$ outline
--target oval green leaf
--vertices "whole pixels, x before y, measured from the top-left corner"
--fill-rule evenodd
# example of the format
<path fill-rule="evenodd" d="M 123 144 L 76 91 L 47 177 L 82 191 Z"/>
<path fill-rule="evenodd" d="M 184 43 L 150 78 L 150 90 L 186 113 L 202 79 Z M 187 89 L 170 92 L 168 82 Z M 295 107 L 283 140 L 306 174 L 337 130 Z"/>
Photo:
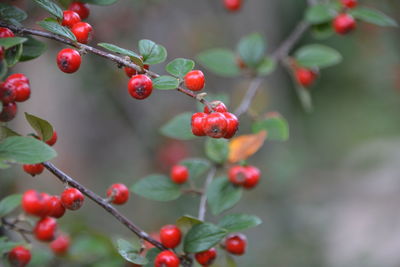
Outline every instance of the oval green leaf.
<path fill-rule="evenodd" d="M 331 3 L 327 4 L 318 4 L 310 6 L 306 11 L 305 16 L 306 21 L 307 21 L 312 24 L 318 24 L 322 23 L 329 22 L 335 17 L 340 7 L 337 3 Z"/>
<path fill-rule="evenodd" d="M 143 197 L 154 200 L 161 201 L 169 201 L 174 200 L 180 197 L 181 193 L 180 186 L 172 182 L 167 176 L 163 175 L 159 175 L 155 174 L 156 175 L 151 175 L 144 178 L 140 180 L 135 184 L 131 187 L 131 191 Z"/>
<path fill-rule="evenodd" d="M 226 177 L 221 177 L 215 179 L 210 185 L 207 190 L 208 204 L 210 207 L 213 214 L 217 215 L 231 208 L 241 199 L 242 193 L 242 188 L 234 186 Z"/>
<path fill-rule="evenodd" d="M 230 214 L 223 217 L 218 224 L 218 226 L 226 230 L 231 233 L 232 232 L 236 232 L 251 228 L 257 226 L 262 223 L 262 220 L 258 217 L 253 215 L 243 214 Z"/>
<path fill-rule="evenodd" d="M 335 65 L 342 61 L 342 57 L 340 53 L 332 48 L 323 45 L 317 44 L 312 44 L 310 45 L 304 46 L 295 52 L 295 57 L 299 65 L 306 67 L 311 67 L 309 68 L 316 67 L 323 68 Z"/>
<path fill-rule="evenodd" d="M 209 249 L 219 243 L 227 234 L 226 230 L 222 229 L 215 225 L 210 223 L 204 223 L 198 224 L 193 226 L 189 231 L 185 237 L 184 242 L 184 251 L 188 253 L 195 253 L 204 251 Z"/>
<path fill-rule="evenodd" d="M 204 159 L 198 158 L 190 158 L 182 161 L 178 164 L 186 166 L 188 168 L 190 176 L 190 179 L 195 179 L 197 178 L 206 172 L 210 167 L 211 166 L 210 162 Z"/>
<path fill-rule="evenodd" d="M 364 7 L 359 7 L 350 11 L 350 14 L 356 18 L 357 19 L 370 23 L 380 26 L 397 27 L 398 27 L 398 23 L 393 19 L 387 15 L 375 9 Z"/>
<path fill-rule="evenodd" d="M 178 86 L 179 88 L 179 80 L 176 78 L 171 76 L 165 75 L 153 79 L 153 86 L 155 89 L 164 90 L 172 90 L 177 88 Z"/>
<path fill-rule="evenodd" d="M 10 48 L 11 47 L 15 46 L 19 44 L 21 44 L 27 41 L 29 39 L 22 37 L 9 37 L 7 38 L 0 38 L 0 46 L 5 48 L 6 49 Z"/>
<path fill-rule="evenodd" d="M 156 64 L 164 62 L 167 57 L 167 52 L 165 48 L 161 45 L 157 44 L 154 41 L 144 39 L 139 41 L 139 51 L 141 55 L 142 57 L 143 55 L 143 63 L 151 65 Z"/>
<path fill-rule="evenodd" d="M 118 239 L 117 242 L 117 248 L 120 255 L 126 260 L 133 263 L 141 265 L 144 265 L 148 263 L 148 260 L 144 257 L 140 255 L 141 246 L 139 242 L 136 242 L 133 244 L 123 239 Z"/>
<path fill-rule="evenodd" d="M 51 0 L 35 0 L 33 1 L 42 7 L 42 8 L 46 10 L 51 14 L 60 19 L 64 18 L 63 17 L 63 12 L 61 8 Z"/>
<path fill-rule="evenodd" d="M 199 54 L 196 58 L 199 63 L 204 67 L 214 73 L 223 76 L 230 77 L 239 76 L 240 72 L 236 62 L 236 55 L 232 51 L 228 49 L 217 48 L 213 49 L 207 50 Z"/>
<path fill-rule="evenodd" d="M 38 117 L 25 112 L 25 115 L 26 119 L 31 126 L 42 140 L 47 141 L 51 139 L 53 135 L 53 128 L 51 124 L 46 120 L 42 119 Z"/>
<path fill-rule="evenodd" d="M 39 41 L 30 36 L 27 36 L 27 41 L 23 43 L 23 49 L 20 61 L 26 61 L 34 59 L 38 57 L 44 53 L 46 49 L 46 47 L 45 43 Z"/>
<path fill-rule="evenodd" d="M 162 126 L 160 130 L 163 135 L 172 138 L 182 140 L 190 140 L 195 138 L 197 137 L 192 134 L 191 127 L 191 118 L 192 114 L 188 112 L 187 112 L 180 114 L 175 117 L 164 125 L 165 126 Z"/>
<path fill-rule="evenodd" d="M 102 47 L 112 52 L 114 52 L 119 54 L 124 55 L 138 59 L 142 60 L 141 59 L 140 56 L 136 53 L 130 50 L 122 48 L 112 44 L 106 43 L 98 43 L 98 46 Z"/>
<path fill-rule="evenodd" d="M 239 42 L 237 49 L 241 59 L 244 61 L 247 66 L 253 67 L 257 67 L 261 62 L 262 61 L 266 51 L 266 44 L 264 39 L 261 34 L 257 33 L 253 33 L 242 38 Z"/>
<path fill-rule="evenodd" d="M 47 20 L 48 21 L 44 20 L 37 23 L 39 25 L 50 32 L 60 35 L 69 39 L 73 41 L 77 41 L 75 35 L 66 27 L 62 26 L 56 22 Z"/>
<path fill-rule="evenodd" d="M 227 159 L 229 154 L 229 141 L 225 139 L 221 139 L 207 138 L 207 139 L 205 143 L 205 152 L 208 158 L 215 162 L 220 164 L 224 163 Z"/>
<path fill-rule="evenodd" d="M 5 216 L 6 215 L 11 212 L 19 206 L 21 202 L 22 196 L 21 194 L 13 194 L 15 195 L 10 195 L 4 198 L 0 201 L 0 218 Z"/>
<path fill-rule="evenodd" d="M 267 114 L 266 118 L 257 121 L 252 124 L 252 129 L 253 133 L 257 133 L 261 131 L 266 130 L 268 133 L 268 137 L 267 137 L 269 140 L 284 141 L 288 140 L 289 136 L 289 127 L 288 123 L 285 118 L 283 118 L 280 114 L 276 113 L 271 113 L 271 115 Z"/>
<path fill-rule="evenodd" d="M 167 72 L 177 77 L 182 78 L 190 71 L 194 68 L 195 64 L 193 60 L 186 59 L 182 58 L 177 58 L 167 64 L 166 69 Z"/>
<path fill-rule="evenodd" d="M 27 14 L 22 10 L 14 6 L 3 3 L 0 3 L 0 18 L 9 22 L 13 22 L 14 21 L 20 22 L 26 19 L 27 18 Z"/>

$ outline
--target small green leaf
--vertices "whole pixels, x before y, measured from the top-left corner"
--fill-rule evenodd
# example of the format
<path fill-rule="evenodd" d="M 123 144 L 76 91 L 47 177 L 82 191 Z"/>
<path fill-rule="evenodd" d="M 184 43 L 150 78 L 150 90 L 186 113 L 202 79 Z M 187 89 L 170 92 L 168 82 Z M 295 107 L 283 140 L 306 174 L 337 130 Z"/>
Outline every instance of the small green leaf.
<path fill-rule="evenodd" d="M 334 34 L 333 28 L 331 22 L 325 22 L 327 23 L 317 24 L 312 26 L 311 29 L 311 34 L 312 34 L 314 38 L 321 40 L 326 39 L 330 37 Z"/>
<path fill-rule="evenodd" d="M 44 141 L 47 141 L 51 139 L 53 135 L 53 128 L 51 124 L 46 120 L 42 119 L 38 117 L 25 112 L 25 115 L 26 119 L 31 126 L 36 132 L 40 138 Z"/>
<path fill-rule="evenodd" d="M 172 90 L 177 88 L 178 86 L 179 88 L 179 80 L 176 78 L 171 76 L 165 75 L 153 79 L 153 86 L 155 89 L 164 90 Z"/>
<path fill-rule="evenodd" d="M 357 7 L 359 8 L 352 9 L 349 13 L 357 19 L 370 23 L 380 26 L 397 27 L 398 23 L 393 19 L 380 11 L 379 11 L 375 9 L 364 7 Z"/>
<path fill-rule="evenodd" d="M 221 213 L 229 209 L 235 205 L 241 198 L 242 194 L 242 188 L 234 186 L 226 177 L 221 177 L 213 180 L 213 181 L 210 185 L 207 190 L 208 204 L 210 207 L 213 214 L 216 215 Z"/>
<path fill-rule="evenodd" d="M 192 114 L 188 112 L 186 112 L 178 115 L 168 122 L 163 126 L 162 126 L 160 130 L 163 135 L 172 138 L 182 140 L 190 140 L 196 138 L 192 133 L 191 128 L 191 118 Z"/>
<path fill-rule="evenodd" d="M 231 233 L 232 232 L 236 232 L 240 231 L 257 226 L 262 223 L 262 220 L 258 217 L 253 215 L 241 214 L 230 214 L 223 217 L 218 224 L 218 226 L 226 230 Z"/>
<path fill-rule="evenodd" d="M 236 60 L 236 55 L 229 49 L 216 48 L 214 49 L 207 50 L 199 54 L 196 58 L 202 66 L 206 68 L 215 74 L 228 77 L 232 77 L 240 75 L 240 70 L 237 65 Z"/>
<path fill-rule="evenodd" d="M 51 14 L 60 19 L 63 19 L 63 12 L 61 8 L 51 0 L 33 0 L 44 9 L 46 10 Z"/>
<path fill-rule="evenodd" d="M 205 145 L 205 152 L 208 158 L 215 162 L 220 164 L 224 163 L 227 159 L 229 154 L 229 144 L 228 140 L 224 139 L 221 139 L 207 138 Z"/>
<path fill-rule="evenodd" d="M 239 43 L 237 49 L 241 59 L 244 61 L 247 66 L 252 67 L 257 67 L 261 62 L 265 54 L 266 50 L 266 44 L 264 38 L 258 33 L 253 33 L 242 38 Z"/>
<path fill-rule="evenodd" d="M 0 60 L 0 80 L 3 80 L 7 74 L 8 70 L 7 64 L 5 60 Z M 3 107 L 2 103 L 0 105 L 2 111 L 2 105 Z"/>
<path fill-rule="evenodd" d="M 0 18 L 7 21 L 13 23 L 11 24 L 15 24 L 15 22 L 13 21 L 20 22 L 26 19 L 27 18 L 27 14 L 22 10 L 14 6 L 2 3 L 0 3 Z"/>
<path fill-rule="evenodd" d="M 188 253 L 194 253 L 201 252 L 207 250 L 211 248 L 220 242 L 227 234 L 226 230 L 220 228 L 210 223 L 201 223 L 203 224 L 198 224 L 192 227 L 185 237 L 184 242 L 184 251 Z"/>
<path fill-rule="evenodd" d="M 112 52 L 118 53 L 119 54 L 128 56 L 133 58 L 140 59 L 141 62 L 141 60 L 140 55 L 130 50 L 125 49 L 112 44 L 106 43 L 99 43 L 98 46 L 102 47 Z"/>
<path fill-rule="evenodd" d="M 305 16 L 306 21 L 307 21 L 312 24 L 318 24 L 322 23 L 329 22 L 335 17 L 340 8 L 340 6 L 336 3 L 329 3 L 327 4 L 318 4 L 310 6 L 306 11 Z"/>
<path fill-rule="evenodd" d="M 268 57 L 265 57 L 261 63 L 257 66 L 257 71 L 260 76 L 265 76 L 273 72 L 276 68 L 276 61 Z"/>
<path fill-rule="evenodd" d="M 187 59 L 181 58 L 177 58 L 167 64 L 166 69 L 167 72 L 177 77 L 182 78 L 189 72 L 193 69 L 195 65 L 194 61 Z"/>
<path fill-rule="evenodd" d="M 119 253 L 124 259 L 128 261 L 136 264 L 143 265 L 148 263 L 148 260 L 144 257 L 140 255 L 139 255 L 141 247 L 140 243 L 136 242 L 133 244 L 123 239 L 118 239 L 117 242 L 117 248 Z"/>
<path fill-rule="evenodd" d="M 176 224 L 179 228 L 181 231 L 186 232 L 195 225 L 203 223 L 202 221 L 195 217 L 189 215 L 185 215 L 177 219 Z"/>
<path fill-rule="evenodd" d="M 167 53 L 166 49 L 162 46 L 157 44 L 154 41 L 144 39 L 139 41 L 139 49 L 140 53 L 143 57 L 143 63 L 151 65 L 156 64 L 164 62 L 167 57 Z"/>
<path fill-rule="evenodd" d="M 30 36 L 26 36 L 28 40 L 23 44 L 23 51 L 21 56 L 20 61 L 26 61 L 34 59 L 38 57 L 44 53 L 46 49 L 46 44 L 37 40 Z"/>
<path fill-rule="evenodd" d="M 11 67 L 18 63 L 20 58 L 22 54 L 23 48 L 22 44 L 19 44 L 7 50 L 6 51 L 5 60 L 7 64 L 8 67 Z"/>
<path fill-rule="evenodd" d="M 17 133 L 11 129 L 5 126 L 0 126 L 0 141 L 1 141 L 6 138 L 12 136 L 19 136 L 21 135 Z M 1 101 L 0 104 L 1 105 L 2 105 Z"/>
<path fill-rule="evenodd" d="M 156 256 L 162 251 L 157 248 L 151 248 L 146 254 L 146 259 L 148 260 L 148 264 L 147 264 L 142 267 L 154 267 L 154 261 L 156 257 Z"/>
<path fill-rule="evenodd" d="M 10 195 L 4 198 L 0 201 L 0 218 L 3 217 L 11 212 L 19 206 L 21 202 L 22 196 L 21 194 L 13 194 L 15 195 Z"/>
<path fill-rule="evenodd" d="M 174 200 L 180 197 L 181 193 L 180 186 L 172 182 L 167 176 L 155 174 L 156 175 L 151 175 L 144 178 L 140 180 L 135 184 L 131 187 L 131 191 L 143 197 L 159 201 L 169 201 Z"/>
<path fill-rule="evenodd" d="M 267 114 L 266 118 L 257 121 L 252 124 L 252 132 L 255 133 L 265 130 L 268 132 L 268 139 L 271 140 L 284 141 L 288 140 L 289 136 L 289 127 L 288 123 L 280 114 L 276 113 L 271 113 L 271 115 Z"/>
<path fill-rule="evenodd" d="M 50 32 L 60 35 L 69 39 L 73 41 L 77 41 L 75 35 L 66 27 L 62 26 L 56 22 L 44 20 L 37 23 L 39 25 Z"/>
<path fill-rule="evenodd" d="M 104 6 L 109 5 L 111 5 L 118 1 L 119 0 L 83 0 L 81 1 L 87 3 L 91 4 Z"/>
<path fill-rule="evenodd" d="M 178 164 L 186 166 L 188 168 L 190 176 L 190 179 L 195 179 L 203 174 L 209 169 L 211 165 L 210 162 L 204 159 L 198 158 L 190 158 L 182 161 Z"/>
<path fill-rule="evenodd" d="M 304 46 L 295 52 L 295 57 L 299 65 L 306 67 L 316 67 L 323 68 L 335 65 L 342 61 L 342 57 L 339 52 L 329 47 L 323 45 L 317 44 L 312 44 L 310 45 Z"/>
<path fill-rule="evenodd" d="M 9 48 L 25 42 L 27 41 L 27 38 L 19 37 L 9 37 L 7 38 L 0 38 L 0 46 L 6 48 L 4 49 L 8 49 Z"/>

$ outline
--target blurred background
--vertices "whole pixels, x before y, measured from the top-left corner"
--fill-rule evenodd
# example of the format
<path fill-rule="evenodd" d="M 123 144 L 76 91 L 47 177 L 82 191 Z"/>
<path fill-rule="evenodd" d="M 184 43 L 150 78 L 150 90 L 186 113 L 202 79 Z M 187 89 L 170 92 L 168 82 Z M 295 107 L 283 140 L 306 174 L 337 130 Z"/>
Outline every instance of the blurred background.
<path fill-rule="evenodd" d="M 321 267 L 351 267 L 400 266 L 400 215 L 397 210 L 400 198 L 400 36 L 398 29 L 377 27 L 360 23 L 357 30 L 348 36 L 335 36 L 323 41 L 313 39 L 307 34 L 298 45 L 314 42 L 323 43 L 333 47 L 343 54 L 345 61 L 324 71 L 312 90 L 315 111 L 309 115 L 303 111 L 288 74 L 281 68 L 266 79 L 251 109 L 260 114 L 277 110 L 289 121 L 291 139 L 285 143 L 269 141 L 249 162 L 262 170 L 262 182 L 255 190 L 245 193 L 242 201 L 231 211 L 255 214 L 263 219 L 263 225 L 245 232 L 249 241 L 248 254 L 236 258 L 238 266 Z M 159 128 L 174 116 L 185 111 L 197 111 L 194 100 L 174 91 L 155 91 L 147 100 L 139 101 L 130 98 L 127 91 L 128 77 L 112 63 L 92 55 L 84 56 L 80 71 L 69 76 L 59 71 L 55 63 L 56 54 L 64 46 L 47 40 L 48 51 L 38 59 L 17 66 L 11 71 L 25 73 L 31 80 L 32 98 L 19 106 L 19 115 L 9 126 L 22 133 L 32 132 L 22 116 L 25 111 L 49 120 L 58 132 L 59 138 L 55 148 L 59 154 L 53 163 L 86 186 L 103 196 L 110 183 L 121 182 L 131 185 L 142 177 L 155 172 L 167 173 L 172 164 L 185 157 L 204 157 L 203 138 L 188 142 L 174 141 L 160 135 Z M 111 7 L 92 6 L 88 22 L 93 25 L 95 34 L 91 44 L 106 42 L 137 51 L 137 40 L 150 39 L 165 46 L 168 51 L 168 61 L 178 57 L 192 58 L 208 48 L 221 47 L 234 48 L 241 37 L 252 32 L 260 32 L 266 37 L 270 54 L 302 18 L 306 2 L 298 0 L 246 0 L 241 12 L 233 14 L 225 11 L 221 0 L 186 1 L 182 0 L 121 0 Z M 130 236 L 129 232 L 98 206 L 87 200 L 83 208 L 75 212 L 68 212 L 60 221 L 61 228 L 73 235 L 72 258 L 63 260 L 51 259 L 51 253 L 43 246 L 35 246 L 33 266 L 120 266 L 121 260 L 105 237 Z M 173 202 L 159 203 L 133 195 L 128 204 L 119 209 L 146 231 L 153 232 L 184 214 L 197 215 L 198 197 L 185 197 Z M 0 172 L 0 197 L 30 188 L 55 194 L 63 191 L 63 185 L 47 172 L 33 179 L 18 166 Z M 206 92 L 227 94 L 230 98 L 229 109 L 236 108 L 249 84 L 246 78 L 221 78 L 199 67 L 206 72 Z M 377 8 L 400 21 L 400 2 L 396 0 L 373 1 L 361 0 L 361 4 Z M 11 1 L 29 13 L 25 26 L 36 27 L 35 22 L 47 16 L 44 11 L 29 1 Z M 250 116 L 242 115 L 239 135 L 249 133 Z M 164 73 L 164 63 L 151 68 L 158 73 Z M 207 220 L 216 221 L 215 217 L 209 215 Z"/>

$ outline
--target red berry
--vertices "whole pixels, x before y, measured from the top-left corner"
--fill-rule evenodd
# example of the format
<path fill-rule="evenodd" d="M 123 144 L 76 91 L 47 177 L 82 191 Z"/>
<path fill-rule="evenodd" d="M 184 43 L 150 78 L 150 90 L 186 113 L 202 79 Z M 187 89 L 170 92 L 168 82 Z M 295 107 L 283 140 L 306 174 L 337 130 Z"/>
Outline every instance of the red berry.
<path fill-rule="evenodd" d="M 258 184 L 260 177 L 261 173 L 259 169 L 253 166 L 247 166 L 245 167 L 246 175 L 245 182 L 243 183 L 243 187 L 247 189 L 249 189 L 253 188 Z"/>
<path fill-rule="evenodd" d="M 341 0 L 342 5 L 348 8 L 354 8 L 358 5 L 358 1 L 356 0 Z"/>
<path fill-rule="evenodd" d="M 0 38 L 14 37 L 15 36 L 13 32 L 9 29 L 4 27 L 0 27 Z"/>
<path fill-rule="evenodd" d="M 0 100 L 3 104 L 7 104 L 15 101 L 17 93 L 15 84 L 7 82 L 4 82 L 0 84 Z"/>
<path fill-rule="evenodd" d="M 112 199 L 112 203 L 121 205 L 122 204 L 126 203 L 128 201 L 130 194 L 128 187 L 126 185 L 122 184 L 118 183 L 120 184 L 115 184 L 111 185 L 107 191 L 107 197 L 111 198 Z"/>
<path fill-rule="evenodd" d="M 92 36 L 93 29 L 91 25 L 85 22 L 79 22 L 75 24 L 74 24 L 71 29 L 72 33 L 74 34 L 78 42 L 85 44 L 86 44 L 91 40 Z"/>
<path fill-rule="evenodd" d="M 52 137 L 48 140 L 46 142 L 47 145 L 52 146 L 57 142 L 58 136 L 56 131 L 53 131 L 53 133 Z"/>
<path fill-rule="evenodd" d="M 295 70 L 295 77 L 298 83 L 302 86 L 306 87 L 310 87 L 314 82 L 317 76 L 317 73 L 309 69 L 305 68 L 299 68 Z"/>
<path fill-rule="evenodd" d="M 38 164 L 24 164 L 23 166 L 23 170 L 27 173 L 33 176 L 38 175 L 42 173 L 44 169 L 44 166 L 40 163 Z"/>
<path fill-rule="evenodd" d="M 223 113 L 223 112 L 227 112 L 228 110 L 224 103 L 220 101 L 214 101 L 210 103 L 212 108 L 213 108 L 213 111 Z M 212 112 L 207 105 L 204 108 L 204 113 L 209 114 Z"/>
<path fill-rule="evenodd" d="M 156 256 L 154 263 L 154 266 L 157 267 L 179 267 L 180 265 L 180 261 L 179 259 L 174 252 L 166 250 L 161 252 Z"/>
<path fill-rule="evenodd" d="M 343 35 L 348 33 L 354 29 L 355 29 L 356 25 L 356 22 L 354 18 L 349 14 L 342 13 L 342 14 L 337 15 L 333 21 L 333 26 L 336 33 Z"/>
<path fill-rule="evenodd" d="M 160 238 L 161 242 L 165 247 L 170 248 L 174 248 L 178 246 L 181 240 L 181 236 L 182 236 L 180 229 L 177 226 L 173 225 L 166 225 L 162 227 L 160 231 Z"/>
<path fill-rule="evenodd" d="M 205 78 L 203 72 L 199 70 L 193 70 L 191 71 L 185 75 L 184 80 L 185 86 L 189 89 L 193 91 L 199 91 L 203 89 L 205 84 Z"/>
<path fill-rule="evenodd" d="M 170 176 L 172 181 L 177 184 L 182 184 L 186 182 L 189 177 L 189 171 L 187 167 L 182 165 L 177 165 L 173 166 L 170 172 Z"/>
<path fill-rule="evenodd" d="M 16 74 L 11 74 L 11 75 L 7 77 L 6 82 L 14 83 L 17 82 L 23 82 L 29 84 L 30 82 L 29 80 L 24 74 L 20 73 L 14 73 Z"/>
<path fill-rule="evenodd" d="M 138 74 L 137 70 L 129 67 L 124 67 L 124 70 L 126 74 L 129 78 L 137 74 Z M 149 65 L 145 64 L 144 66 L 143 64 L 143 69 L 149 70 Z M 146 72 L 142 71 L 140 72 L 139 73 L 139 74 L 143 74 Z"/>
<path fill-rule="evenodd" d="M 78 51 L 77 51 L 73 49 L 67 48 L 60 51 L 57 56 L 57 63 L 60 70 L 66 73 L 72 73 L 76 72 L 79 68 L 81 63 L 81 57 Z"/>
<path fill-rule="evenodd" d="M 248 67 L 247 66 L 243 60 L 238 56 L 236 59 L 236 64 L 240 69 L 244 69 Z"/>
<path fill-rule="evenodd" d="M 129 81 L 128 84 L 128 91 L 129 93 L 133 98 L 141 100 L 147 98 L 152 92 L 153 86 L 152 81 L 148 76 L 141 74 L 133 76 Z"/>
<path fill-rule="evenodd" d="M 66 10 L 62 12 L 64 13 L 63 14 L 62 25 L 67 27 L 72 28 L 73 26 L 74 25 L 81 21 L 79 14 L 71 10 Z"/>
<path fill-rule="evenodd" d="M 56 254 L 63 254 L 67 252 L 69 248 L 70 244 L 70 239 L 68 235 L 62 235 L 64 234 L 60 235 L 54 240 L 50 243 L 50 247 L 52 251 Z"/>
<path fill-rule="evenodd" d="M 247 173 L 245 167 L 238 165 L 239 166 L 234 166 L 229 169 L 228 173 L 228 177 L 230 182 L 236 185 L 243 185 L 245 182 Z"/>
<path fill-rule="evenodd" d="M 36 238 L 37 239 L 41 241 L 50 241 L 54 239 L 55 232 L 57 227 L 57 223 L 55 219 L 49 217 L 45 217 L 38 221 L 33 231 Z"/>
<path fill-rule="evenodd" d="M 77 1 L 75 1 L 71 3 L 68 9 L 75 12 L 79 15 L 82 20 L 87 18 L 88 17 L 90 12 L 89 7 L 87 4 Z"/>
<path fill-rule="evenodd" d="M 242 2 L 241 0 L 224 0 L 224 5 L 227 10 L 232 11 L 237 11 L 241 8 Z"/>
<path fill-rule="evenodd" d="M 205 134 L 210 137 L 215 138 L 221 138 L 225 136 L 227 132 L 227 121 L 225 117 L 222 113 L 217 112 L 213 112 L 215 113 L 208 114 L 206 118 L 203 121 L 203 129 Z"/>
<path fill-rule="evenodd" d="M 217 256 L 217 251 L 215 248 L 211 248 L 211 249 L 201 252 L 195 254 L 195 257 L 198 263 L 204 266 L 208 266 L 212 264 L 216 258 Z"/>
<path fill-rule="evenodd" d="M 60 218 L 64 215 L 65 211 L 65 208 L 62 203 L 59 197 L 57 196 L 51 196 L 49 201 L 50 211 L 49 216 L 53 217 L 54 218 Z"/>
<path fill-rule="evenodd" d="M 31 258 L 31 251 L 22 246 L 15 246 L 8 254 L 8 259 L 11 266 L 16 267 L 23 267 L 27 265 L 30 262 Z"/>
<path fill-rule="evenodd" d="M 247 240 L 245 236 L 241 234 L 234 234 L 229 236 L 228 236 L 225 241 L 225 249 L 230 253 L 236 255 L 242 255 L 246 252 Z"/>
<path fill-rule="evenodd" d="M 40 193 L 34 190 L 28 190 L 23 194 L 22 199 L 22 207 L 25 212 L 31 215 L 34 215 L 39 217 L 43 217 L 47 216 L 50 212 L 51 207 L 50 202 L 50 197 L 48 194 L 44 193 Z"/>
<path fill-rule="evenodd" d="M 0 122 L 6 122 L 10 121 L 16 116 L 17 110 L 17 105 L 18 104 L 14 103 L 3 104 L 3 109 L 1 113 L 0 114 Z"/>
<path fill-rule="evenodd" d="M 84 198 L 84 196 L 78 189 L 74 188 L 68 188 L 64 190 L 61 195 L 61 201 L 63 205 L 66 209 L 72 210 L 76 210 L 80 208 L 83 204 Z"/>
<path fill-rule="evenodd" d="M 205 113 L 200 112 L 193 114 L 191 120 L 191 125 L 192 133 L 197 136 L 205 136 L 205 133 L 203 128 L 203 124 L 204 120 L 207 116 L 207 114 Z"/>
<path fill-rule="evenodd" d="M 21 81 L 17 82 L 15 82 L 15 84 L 16 96 L 15 101 L 19 102 L 23 102 L 29 99 L 30 97 L 31 92 L 29 84 L 25 82 Z"/>
<path fill-rule="evenodd" d="M 237 117 L 233 114 L 228 112 L 223 112 L 225 113 L 222 113 L 225 117 L 227 121 L 227 130 L 225 136 L 223 137 L 229 139 L 231 138 L 235 135 L 238 129 L 239 125 L 239 121 Z"/>

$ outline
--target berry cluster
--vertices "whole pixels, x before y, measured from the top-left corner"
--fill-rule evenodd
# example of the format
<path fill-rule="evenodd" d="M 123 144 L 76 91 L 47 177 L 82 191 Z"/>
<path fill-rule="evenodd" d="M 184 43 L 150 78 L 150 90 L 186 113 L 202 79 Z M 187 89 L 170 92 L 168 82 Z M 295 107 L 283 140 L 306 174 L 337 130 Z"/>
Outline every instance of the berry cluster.
<path fill-rule="evenodd" d="M 251 189 L 255 187 L 258 183 L 259 182 L 261 173 L 259 169 L 254 166 L 249 166 L 251 165 L 246 166 L 236 165 L 231 167 L 228 171 L 228 175 L 229 181 L 235 185 L 240 186 L 242 186 L 247 189 Z"/>
<path fill-rule="evenodd" d="M 335 32 L 341 35 L 344 35 L 350 32 L 356 28 L 356 22 L 352 15 L 351 15 L 347 13 L 347 9 L 355 8 L 358 4 L 357 0 L 341 0 L 341 3 L 343 7 L 343 12 L 342 12 L 335 17 L 332 23 Z"/>
<path fill-rule="evenodd" d="M 199 112 L 192 115 L 191 122 L 192 133 L 197 136 L 208 136 L 214 138 L 224 138 L 228 139 L 233 137 L 238 130 L 239 122 L 237 118 L 234 114 L 228 112 L 228 110 L 224 104 L 220 101 L 214 101 L 210 104 L 213 110 L 210 110 L 208 106 L 204 106 L 204 112 Z"/>

